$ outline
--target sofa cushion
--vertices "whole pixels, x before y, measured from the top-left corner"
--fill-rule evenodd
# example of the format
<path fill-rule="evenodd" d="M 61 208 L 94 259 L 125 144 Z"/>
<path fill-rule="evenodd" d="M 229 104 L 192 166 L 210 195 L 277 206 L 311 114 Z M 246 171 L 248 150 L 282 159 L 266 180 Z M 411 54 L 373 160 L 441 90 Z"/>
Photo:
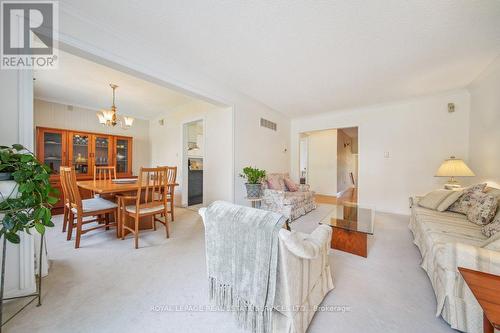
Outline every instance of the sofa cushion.
<path fill-rule="evenodd" d="M 285 204 L 296 205 L 302 204 L 306 198 L 306 192 L 285 192 Z"/>
<path fill-rule="evenodd" d="M 500 211 L 499 211 L 493 220 L 493 221 L 488 224 L 484 225 L 482 228 L 482 233 L 487 237 L 491 237 L 494 235 L 499 235 L 500 233 Z"/>
<path fill-rule="evenodd" d="M 274 190 L 285 191 L 286 189 L 285 183 L 284 180 L 284 174 L 274 173 L 272 174 L 268 174 L 267 177 L 267 184 L 269 188 L 270 189 Z"/>
<path fill-rule="evenodd" d="M 463 193 L 463 191 L 459 190 L 452 190 L 452 193 L 441 202 L 437 208 L 438 211 L 443 212 L 447 210 L 450 206 L 458 200 Z"/>
<path fill-rule="evenodd" d="M 415 216 L 419 222 L 426 236 L 432 244 L 452 242 L 458 242 L 476 246 L 481 246 L 487 237 L 483 234 L 480 226 L 469 222 L 465 216 L 461 214 L 449 212 L 440 212 L 420 207 L 414 207 Z"/>
<path fill-rule="evenodd" d="M 470 207 L 467 212 L 467 217 L 470 222 L 480 225 L 485 225 L 491 222 L 497 210 L 498 202 L 497 198 L 491 195 L 484 193 L 476 193 Z"/>
<path fill-rule="evenodd" d="M 432 191 L 427 194 L 421 198 L 418 204 L 425 208 L 436 210 L 443 211 L 445 210 L 452 204 L 461 196 L 461 192 L 443 189 Z"/>
<path fill-rule="evenodd" d="M 299 189 L 298 185 L 293 182 L 290 178 L 286 177 L 285 176 L 284 180 L 286 187 L 290 192 L 297 192 Z"/>
<path fill-rule="evenodd" d="M 448 208 L 449 211 L 459 213 L 466 215 L 469 208 L 474 200 L 474 195 L 478 193 L 483 193 L 485 188 L 487 184 L 483 183 L 484 184 L 478 184 L 467 187 L 463 192 L 459 199 Z"/>

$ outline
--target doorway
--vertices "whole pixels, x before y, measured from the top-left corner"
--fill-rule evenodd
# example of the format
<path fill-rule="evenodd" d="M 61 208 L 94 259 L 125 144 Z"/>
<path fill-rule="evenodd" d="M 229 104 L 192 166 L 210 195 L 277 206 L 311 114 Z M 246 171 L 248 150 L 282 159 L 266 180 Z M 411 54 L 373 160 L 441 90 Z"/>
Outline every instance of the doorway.
<path fill-rule="evenodd" d="M 185 123 L 183 133 L 184 134 L 183 143 L 184 158 L 183 165 L 183 174 L 188 176 L 183 181 L 183 187 L 186 191 L 185 200 L 182 201 L 188 206 L 203 205 L 204 159 L 204 120 L 197 120 L 191 122 Z"/>
<path fill-rule="evenodd" d="M 300 133 L 299 138 L 299 172 L 300 182 L 304 184 L 309 184 L 311 189 L 316 192 L 316 198 L 318 202 L 333 203 L 342 201 L 357 203 L 358 183 L 358 127 L 350 127 L 346 128 L 330 129 Z"/>

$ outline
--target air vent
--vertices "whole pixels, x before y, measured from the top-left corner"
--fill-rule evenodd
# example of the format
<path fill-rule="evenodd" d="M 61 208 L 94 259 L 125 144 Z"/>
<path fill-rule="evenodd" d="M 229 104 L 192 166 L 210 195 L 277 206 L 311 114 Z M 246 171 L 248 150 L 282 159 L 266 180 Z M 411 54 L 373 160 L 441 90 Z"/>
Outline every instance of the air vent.
<path fill-rule="evenodd" d="M 260 122 L 261 127 L 264 127 L 270 129 L 274 131 L 277 131 L 277 124 L 269 120 L 262 118 L 261 117 Z"/>

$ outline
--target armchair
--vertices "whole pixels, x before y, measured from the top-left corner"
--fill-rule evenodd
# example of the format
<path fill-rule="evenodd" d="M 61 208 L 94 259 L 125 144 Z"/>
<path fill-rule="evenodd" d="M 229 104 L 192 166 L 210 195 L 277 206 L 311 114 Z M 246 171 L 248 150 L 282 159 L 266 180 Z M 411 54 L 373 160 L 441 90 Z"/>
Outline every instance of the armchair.
<path fill-rule="evenodd" d="M 316 205 L 314 197 L 314 193 L 307 184 L 296 184 L 297 187 L 297 191 L 290 191 L 285 184 L 284 178 L 288 178 L 288 173 L 274 173 L 268 175 L 262 186 L 262 203 L 261 208 L 279 213 L 285 216 L 290 221 L 294 220 L 307 213 L 315 209 Z M 277 189 L 271 189 L 268 184 L 268 180 L 272 180 L 275 184 L 279 184 Z"/>
<path fill-rule="evenodd" d="M 332 228 L 321 224 L 310 234 L 303 233 L 281 229 L 278 236 L 278 271 L 276 279 L 276 291 L 272 315 L 273 320 L 272 333 L 305 333 L 318 307 L 328 292 L 334 288 L 330 264 L 328 258 Z M 199 212 L 205 224 L 206 208 L 201 208 Z"/>

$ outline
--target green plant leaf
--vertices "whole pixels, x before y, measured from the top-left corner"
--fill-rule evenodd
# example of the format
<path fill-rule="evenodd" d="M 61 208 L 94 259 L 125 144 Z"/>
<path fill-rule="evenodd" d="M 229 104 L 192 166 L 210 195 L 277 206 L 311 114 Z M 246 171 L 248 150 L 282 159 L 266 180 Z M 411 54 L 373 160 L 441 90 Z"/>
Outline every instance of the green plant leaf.
<path fill-rule="evenodd" d="M 43 235 L 45 232 L 45 226 L 42 224 L 37 222 L 36 221 L 34 226 L 35 228 L 38 232 L 39 233 Z"/>
<path fill-rule="evenodd" d="M 5 233 L 5 236 L 8 241 L 15 244 L 19 244 L 20 242 L 20 237 L 15 233 Z"/>
<path fill-rule="evenodd" d="M 23 145 L 19 144 L 13 144 L 12 146 L 15 150 L 20 151 L 25 149 Z"/>
<path fill-rule="evenodd" d="M 22 163 L 26 163 L 31 161 L 35 158 L 31 155 L 27 154 L 26 155 L 22 155 L 21 157 L 21 161 Z"/>
<path fill-rule="evenodd" d="M 54 197 L 49 196 L 47 199 L 47 202 L 52 205 L 56 204 L 57 203 L 59 199 Z"/>

